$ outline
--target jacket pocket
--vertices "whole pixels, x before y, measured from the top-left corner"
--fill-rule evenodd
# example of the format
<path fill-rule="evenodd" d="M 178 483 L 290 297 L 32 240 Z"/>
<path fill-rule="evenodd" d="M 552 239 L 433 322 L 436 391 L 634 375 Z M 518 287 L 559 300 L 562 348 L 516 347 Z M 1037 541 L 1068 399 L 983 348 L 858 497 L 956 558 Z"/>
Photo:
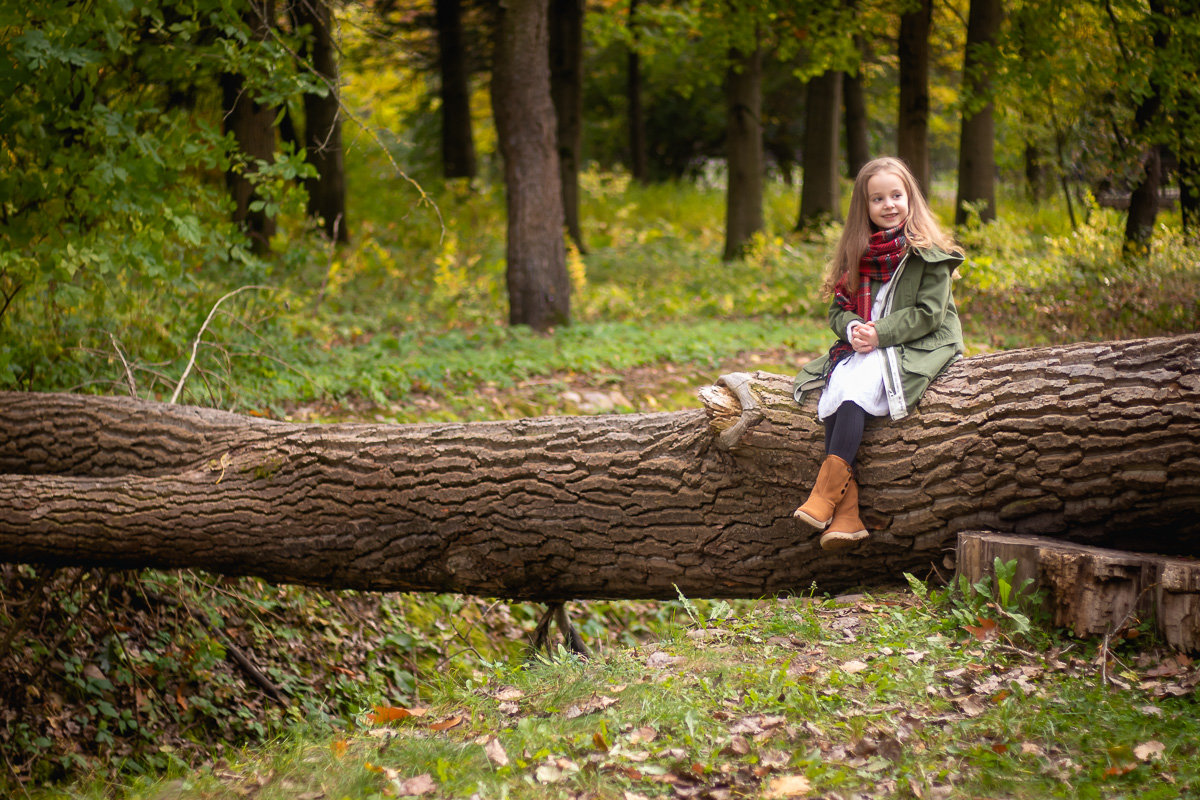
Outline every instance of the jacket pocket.
<path fill-rule="evenodd" d="M 954 360 L 958 353 L 958 346 L 952 335 L 938 344 L 931 344 L 931 337 L 926 337 L 908 344 L 901 346 L 901 364 L 904 371 L 918 374 L 930 379 L 938 375 L 950 361 Z"/>

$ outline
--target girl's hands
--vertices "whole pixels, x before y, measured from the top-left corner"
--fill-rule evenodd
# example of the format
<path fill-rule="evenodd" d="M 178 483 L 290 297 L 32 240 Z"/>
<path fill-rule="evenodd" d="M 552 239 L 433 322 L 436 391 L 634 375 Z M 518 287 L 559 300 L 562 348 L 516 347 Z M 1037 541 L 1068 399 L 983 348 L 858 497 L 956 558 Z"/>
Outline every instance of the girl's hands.
<path fill-rule="evenodd" d="M 878 335 L 873 322 L 868 322 L 855 326 L 852 331 L 850 343 L 855 352 L 862 353 L 868 353 L 876 349 L 879 343 Z"/>

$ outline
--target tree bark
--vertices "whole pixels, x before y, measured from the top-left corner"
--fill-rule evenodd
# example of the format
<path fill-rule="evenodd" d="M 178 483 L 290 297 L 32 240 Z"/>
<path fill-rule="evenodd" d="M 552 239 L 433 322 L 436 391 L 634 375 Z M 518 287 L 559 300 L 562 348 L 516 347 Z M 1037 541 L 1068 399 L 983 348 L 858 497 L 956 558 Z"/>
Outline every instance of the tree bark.
<path fill-rule="evenodd" d="M 963 70 L 963 93 L 966 101 L 961 122 L 955 225 L 965 224 L 969 216 L 966 206 L 970 204 L 978 209 L 980 221 L 987 222 L 996 218 L 995 184 L 995 140 L 994 107 L 990 74 L 992 58 L 990 52 L 999 34 L 1003 14 L 1001 0 L 971 0 Z"/>
<path fill-rule="evenodd" d="M 570 287 L 563 236 L 564 219 L 556 142 L 556 120 L 550 93 L 548 22 L 548 0 L 513 0 L 497 5 L 496 41 L 492 81 L 492 102 L 500 152 L 504 161 L 507 213 L 506 277 L 510 307 L 509 323 L 543 330 L 570 322 Z"/>
<path fill-rule="evenodd" d="M 978 532 L 959 533 L 957 569 L 972 584 L 994 574 L 994 559 L 999 558 L 1002 563 L 1016 561 L 1014 588 L 1031 578 L 1044 595 L 1044 606 L 1056 628 L 1067 628 L 1080 637 L 1114 634 L 1144 622 L 1153 623 L 1159 635 L 1171 646 L 1191 653 L 1200 650 L 1200 563 L 1192 560 L 1092 547 L 1042 538 Z"/>
<path fill-rule="evenodd" d="M 762 91 L 762 50 L 757 48 L 751 53 L 730 51 L 730 65 L 726 77 L 727 124 L 726 141 L 728 175 L 726 199 L 726 239 L 723 257 L 726 261 L 740 257 L 748 240 L 763 228 L 763 166 Z"/>
<path fill-rule="evenodd" d="M 901 15 L 898 36 L 899 92 L 897 136 L 897 154 L 909 167 L 927 195 L 930 189 L 931 169 L 928 144 L 930 36 L 932 21 L 932 0 L 920 0 L 917 8 Z"/>
<path fill-rule="evenodd" d="M 268 253 L 270 240 L 276 232 L 276 221 L 263 210 L 251 210 L 251 204 L 260 199 L 248 177 L 256 170 L 255 162 L 259 160 L 270 162 L 274 158 L 276 145 L 275 118 L 277 109 L 267 104 L 259 103 L 247 88 L 243 76 L 232 73 L 222 73 L 219 78 L 223 99 L 224 114 L 223 118 L 224 132 L 233 134 L 238 151 L 247 161 L 246 168 L 230 169 L 226 174 L 226 183 L 234 204 L 233 220 L 242 226 L 250 240 L 252 250 L 259 255 Z M 265 40 L 270 34 L 270 27 L 274 19 L 274 4 L 273 0 L 245 12 L 244 19 L 254 39 Z"/>
<path fill-rule="evenodd" d="M 640 61 L 640 55 L 637 48 L 639 37 L 637 13 L 638 0 L 630 0 L 628 20 L 633 42 L 627 57 L 627 94 L 631 177 L 638 182 L 644 183 L 648 181 L 648 149 L 645 119 L 642 97 L 642 85 Z"/>
<path fill-rule="evenodd" d="M 869 122 L 860 70 L 853 73 L 844 73 L 842 79 L 844 113 L 845 113 L 846 159 L 847 177 L 854 179 L 860 170 L 870 159 L 869 136 Z"/>
<path fill-rule="evenodd" d="M 802 154 L 803 172 L 800 207 L 796 229 L 802 230 L 814 225 L 841 218 L 840 210 L 838 174 L 841 91 L 841 72 L 830 70 L 810 80 L 806 94 L 804 146 Z"/>
<path fill-rule="evenodd" d="M 1132 550 L 1194 555 L 1200 547 L 1200 334 L 1179 337 L 1011 351 L 960 360 L 932 385 L 916 412 L 897 423 L 869 423 L 857 465 L 869 541 L 851 552 L 822 552 L 817 533 L 790 517 L 807 493 L 824 450 L 812 396 L 801 408 L 791 397 L 791 378 L 760 373 L 701 390 L 705 410 L 618 416 L 549 418 L 462 424 L 293 424 L 128 399 L 0 392 L 0 560 L 119 567 L 193 567 L 278 581 L 367 590 L 448 591 L 520 599 L 738 597 L 847 588 L 898 582 L 904 570 L 923 576 L 954 547 L 957 532 L 983 528 Z"/>
<path fill-rule="evenodd" d="M 477 173 L 477 160 L 473 140 L 473 128 L 470 104 L 470 80 L 463 32 L 460 0 L 437 0 L 435 13 L 439 54 L 443 174 L 447 179 L 460 178 L 473 179 Z"/>
<path fill-rule="evenodd" d="M 551 92 L 557 123 L 557 145 L 564 216 L 567 232 L 581 253 L 586 253 L 580 222 L 579 203 L 579 174 L 582 144 L 583 93 L 582 89 L 584 0 L 550 0 L 550 58 Z"/>
<path fill-rule="evenodd" d="M 308 49 L 313 71 L 326 84 L 327 94 L 305 93 L 304 98 L 305 122 L 305 148 L 308 162 L 316 168 L 317 176 L 306 181 L 308 196 L 307 213 L 321 219 L 323 229 L 331 240 L 344 243 L 350 240 L 346 213 L 345 170 L 340 111 L 340 86 L 338 56 L 332 33 L 332 12 L 327 0 L 306 0 L 292 6 L 298 25 L 308 25 L 311 30 Z"/>

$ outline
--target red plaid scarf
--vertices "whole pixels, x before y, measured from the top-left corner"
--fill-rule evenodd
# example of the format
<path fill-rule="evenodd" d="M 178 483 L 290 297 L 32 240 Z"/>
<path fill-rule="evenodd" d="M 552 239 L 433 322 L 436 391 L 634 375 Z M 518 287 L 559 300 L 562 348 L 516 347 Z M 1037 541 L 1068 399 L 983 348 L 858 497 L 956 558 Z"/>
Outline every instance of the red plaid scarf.
<path fill-rule="evenodd" d="M 877 231 L 871 234 L 866 252 L 861 256 L 859 266 L 859 283 L 857 291 L 851 292 L 849 284 L 849 275 L 845 275 L 834 287 L 834 297 L 840 307 L 856 313 L 868 322 L 871 318 L 872 303 L 871 292 L 871 280 L 886 282 L 892 278 L 907 251 L 907 239 L 902 225 L 890 229 Z M 829 374 L 839 361 L 853 353 L 853 348 L 846 342 L 839 339 L 830 350 L 825 375 Z"/>

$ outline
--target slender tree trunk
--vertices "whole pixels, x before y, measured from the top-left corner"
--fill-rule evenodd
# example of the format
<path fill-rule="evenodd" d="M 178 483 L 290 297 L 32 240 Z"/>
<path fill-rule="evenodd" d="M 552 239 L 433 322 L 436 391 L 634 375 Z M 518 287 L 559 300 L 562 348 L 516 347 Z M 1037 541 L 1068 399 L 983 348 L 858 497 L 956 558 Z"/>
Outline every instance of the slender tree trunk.
<path fill-rule="evenodd" d="M 222 91 L 224 112 L 223 121 L 225 132 L 233 135 L 239 155 L 247 161 L 245 169 L 230 169 L 226 174 L 226 183 L 234 204 L 233 220 L 241 225 L 250 239 L 252 250 L 259 255 L 268 253 L 270 241 L 276 230 L 276 221 L 263 210 L 253 210 L 249 207 L 259 199 L 248 176 L 256 171 L 256 161 L 273 161 L 276 152 L 275 107 L 258 102 L 246 85 L 243 76 L 232 73 L 221 73 L 219 80 Z M 269 37 L 274 18 L 274 2 L 263 2 L 245 13 L 244 18 L 255 39 L 264 40 Z"/>
<path fill-rule="evenodd" d="M 346 213 L 345 169 L 341 127 L 339 69 L 337 51 L 333 37 L 333 20 L 329 0 L 305 0 L 294 5 L 293 9 L 298 25 L 310 25 L 309 54 L 313 70 L 329 91 L 323 96 L 315 93 L 304 94 L 305 123 L 305 146 L 308 162 L 316 167 L 317 176 L 306 181 L 308 196 L 308 214 L 321 218 L 324 231 L 332 240 L 346 243 L 350 239 Z"/>
<path fill-rule="evenodd" d="M 627 59 L 627 93 L 630 159 L 630 172 L 634 180 L 644 183 L 648 181 L 648 148 L 642 96 L 642 86 L 640 60 L 638 49 L 639 32 L 637 14 L 638 0 L 630 0 L 628 19 L 633 44 L 629 51 Z"/>
<path fill-rule="evenodd" d="M 763 228 L 763 136 L 761 116 L 762 108 L 762 50 L 757 48 L 753 53 L 730 52 L 731 65 L 726 76 L 727 128 L 727 154 L 728 174 L 726 204 L 726 240 L 723 258 L 728 261 L 740 257 L 748 240 Z"/>
<path fill-rule="evenodd" d="M 582 85 L 584 0 L 550 0 L 550 56 L 551 90 L 557 123 L 557 140 L 564 216 L 567 231 L 581 253 L 586 253 L 580 222 L 579 199 L 579 172 L 581 159 L 583 100 Z"/>
<path fill-rule="evenodd" d="M 933 383 L 916 411 L 902 421 L 869 423 L 856 467 L 869 540 L 853 551 L 828 553 L 818 547 L 819 534 L 790 517 L 807 493 L 825 451 L 813 397 L 800 406 L 791 398 L 791 377 L 763 374 L 731 376 L 701 392 L 706 409 L 673 413 L 549 418 L 461 424 L 382 425 L 374 424 L 301 425 L 123 398 L 0 392 L 0 561 L 123 567 L 189 567 L 339 588 L 459 592 L 521 599 L 743 597 L 807 591 L 815 580 L 820 592 L 901 582 L 903 571 L 924 575 L 952 549 L 959 531 L 985 529 L 1141 551 L 1195 555 L 1200 541 L 1200 333 L 1184 336 L 1001 352 L 958 361 Z"/>
<path fill-rule="evenodd" d="M 840 218 L 839 163 L 838 143 L 840 128 L 841 84 L 842 72 L 830 70 L 810 80 L 806 92 L 804 145 L 802 153 L 803 172 L 797 230 Z"/>
<path fill-rule="evenodd" d="M 996 218 L 994 149 L 995 145 L 994 110 L 990 72 L 992 59 L 989 52 L 999 35 L 1003 12 L 1001 0 L 971 0 L 963 72 L 963 92 L 966 105 L 963 112 L 961 127 L 955 222 L 962 225 L 969 218 L 966 204 L 978 207 L 980 221 L 986 222 Z"/>
<path fill-rule="evenodd" d="M 570 322 L 570 282 L 566 267 L 561 187 L 556 142 L 556 121 L 550 91 L 548 0 L 510 0 L 497 6 L 496 39 L 492 83 L 492 103 L 499 145 L 504 161 L 507 208 L 507 282 L 511 323 L 543 330 Z"/>
<path fill-rule="evenodd" d="M 932 22 L 932 0 L 920 0 L 917 9 L 901 14 L 898 41 L 899 81 L 899 95 L 897 137 L 897 154 L 908 166 L 926 194 L 930 191 L 931 171 L 928 140 L 928 123 L 930 107 L 929 88 L 929 40 Z"/>
<path fill-rule="evenodd" d="M 859 171 L 870 159 L 869 136 L 869 123 L 860 71 L 853 73 L 844 73 L 842 78 L 843 98 L 845 113 L 846 157 L 847 177 L 854 179 Z"/>
<path fill-rule="evenodd" d="M 470 78 L 462 25 L 460 0 L 436 0 L 436 20 L 439 54 L 443 173 L 446 178 L 474 178 L 477 173 L 477 161 L 473 138 L 473 127 L 470 103 Z"/>
<path fill-rule="evenodd" d="M 1150 143 L 1141 155 L 1138 174 L 1131 194 L 1124 236 L 1124 251 L 1127 256 L 1145 257 L 1149 254 L 1159 203 L 1159 194 L 1163 179 L 1162 159 L 1163 149 L 1158 143 Z M 1151 70 L 1148 93 L 1138 105 L 1135 111 L 1133 141 L 1144 144 L 1162 108 L 1162 87 L 1157 73 L 1162 67 L 1156 64 Z M 1157 18 L 1159 24 L 1154 24 L 1152 36 L 1155 52 L 1153 58 L 1160 58 L 1169 43 L 1169 29 L 1165 22 L 1162 0 L 1151 0 L 1149 4 L 1152 18 Z"/>

